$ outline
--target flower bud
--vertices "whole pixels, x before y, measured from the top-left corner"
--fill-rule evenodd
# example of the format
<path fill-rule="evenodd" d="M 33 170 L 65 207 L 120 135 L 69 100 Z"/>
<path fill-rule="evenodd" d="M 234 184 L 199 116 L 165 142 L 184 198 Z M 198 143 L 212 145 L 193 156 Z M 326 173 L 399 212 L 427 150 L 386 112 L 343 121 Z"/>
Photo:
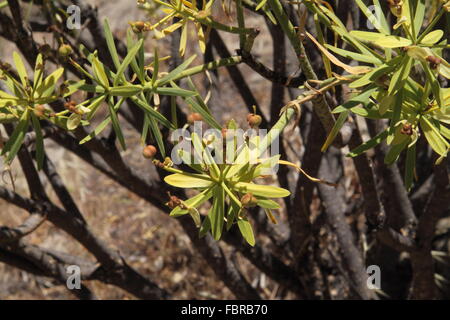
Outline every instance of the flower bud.
<path fill-rule="evenodd" d="M 156 147 L 152 145 L 147 145 L 143 150 L 143 156 L 148 159 L 151 159 L 156 155 L 157 151 Z"/>
<path fill-rule="evenodd" d="M 401 133 L 402 134 L 410 136 L 414 133 L 413 132 L 412 124 L 408 123 L 404 123 L 400 131 Z"/>
<path fill-rule="evenodd" d="M 73 113 L 78 113 L 76 106 L 76 102 L 72 100 L 69 101 L 64 103 L 64 107 L 68 110 Z"/>
<path fill-rule="evenodd" d="M 45 113 L 46 109 L 44 105 L 40 104 L 36 106 L 35 106 L 33 111 L 36 116 L 36 117 L 41 118 L 45 115 Z"/>
<path fill-rule="evenodd" d="M 170 209 L 174 209 L 182 204 L 181 200 L 177 197 L 169 194 L 169 200 L 166 204 Z"/>
<path fill-rule="evenodd" d="M 254 207 L 257 205 L 257 201 L 256 197 L 254 197 L 252 193 L 246 193 L 243 197 L 242 195 L 241 201 L 242 205 L 247 208 Z"/>
<path fill-rule="evenodd" d="M 66 57 L 70 55 L 73 51 L 70 45 L 66 44 L 62 44 L 59 48 L 58 50 L 58 54 L 62 57 Z"/>
<path fill-rule="evenodd" d="M 129 23 L 131 27 L 133 32 L 137 34 L 140 33 L 150 30 L 150 25 L 142 21 L 137 21 L 135 22 L 129 22 Z"/>

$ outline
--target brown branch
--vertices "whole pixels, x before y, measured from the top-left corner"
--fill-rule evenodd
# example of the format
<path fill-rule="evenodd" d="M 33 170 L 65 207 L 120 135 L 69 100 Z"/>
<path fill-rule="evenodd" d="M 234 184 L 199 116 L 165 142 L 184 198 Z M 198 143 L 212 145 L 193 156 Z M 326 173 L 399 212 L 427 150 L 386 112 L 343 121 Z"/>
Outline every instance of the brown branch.
<path fill-rule="evenodd" d="M 413 271 L 413 277 L 410 297 L 413 299 L 434 299 L 438 298 L 438 294 L 434 276 L 434 263 L 431 254 L 432 247 L 431 246 L 435 231 L 436 224 L 441 216 L 448 208 L 450 204 L 450 192 L 449 177 L 447 168 L 447 164 L 444 160 L 443 163 L 434 167 L 435 181 L 436 188 L 430 196 L 424 213 L 419 218 L 417 233 L 417 239 L 419 250 L 411 254 L 411 259 Z"/>
<path fill-rule="evenodd" d="M 46 217 L 38 212 L 33 212 L 22 224 L 18 226 L 13 228 L 7 227 L 0 227 L 0 245 L 3 244 L 13 242 L 18 240 L 28 235 L 34 231 L 45 221 Z"/>

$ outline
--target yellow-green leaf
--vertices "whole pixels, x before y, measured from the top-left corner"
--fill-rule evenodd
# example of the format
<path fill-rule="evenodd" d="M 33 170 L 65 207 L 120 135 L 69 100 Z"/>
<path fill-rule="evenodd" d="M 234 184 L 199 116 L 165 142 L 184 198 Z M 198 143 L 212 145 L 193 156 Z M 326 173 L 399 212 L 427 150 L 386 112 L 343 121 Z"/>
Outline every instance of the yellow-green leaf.
<path fill-rule="evenodd" d="M 428 45 L 432 45 L 436 43 L 441 39 L 444 34 L 445 33 L 441 30 L 434 30 L 426 35 L 422 40 L 420 43 L 423 44 Z"/>
<path fill-rule="evenodd" d="M 256 196 L 260 196 L 270 198 L 288 197 L 291 193 L 288 190 L 274 186 L 262 185 L 252 183 L 238 182 L 232 185 L 232 190 L 233 189 L 241 193 L 251 193 Z"/>
<path fill-rule="evenodd" d="M 28 83 L 28 78 L 25 66 L 23 61 L 21 57 L 18 53 L 14 51 L 13 54 L 13 59 L 19 76 L 22 84 L 23 86 L 27 86 L 29 82 Z"/>
<path fill-rule="evenodd" d="M 205 188 L 209 187 L 213 183 L 208 176 L 204 175 L 194 174 L 185 174 L 175 173 L 164 178 L 164 181 L 170 185 L 181 188 Z"/>
<path fill-rule="evenodd" d="M 97 57 L 94 57 L 93 60 L 93 66 L 94 72 L 97 78 L 104 87 L 107 88 L 109 87 L 109 81 L 104 68 L 103 64 L 99 61 Z"/>
<path fill-rule="evenodd" d="M 420 124 L 421 128 L 424 133 L 425 137 L 434 151 L 440 155 L 442 156 L 446 154 L 448 150 L 448 145 L 445 140 L 441 135 L 438 130 L 434 127 L 426 117 L 421 117 L 420 120 Z"/>
<path fill-rule="evenodd" d="M 385 36 L 381 38 L 374 41 L 373 42 L 381 47 L 388 48 L 395 48 L 408 46 L 412 44 L 411 40 L 397 36 L 393 36 L 391 35 L 389 36 L 385 35 Z"/>
<path fill-rule="evenodd" d="M 255 238 L 254 236 L 252 227 L 250 223 L 247 219 L 238 219 L 237 222 L 239 229 L 242 235 L 249 245 L 254 246 L 255 244 Z"/>
<path fill-rule="evenodd" d="M 71 114 L 67 121 L 67 129 L 69 130 L 73 130 L 77 128 L 81 122 L 81 115 L 74 113 L 72 114 Z"/>

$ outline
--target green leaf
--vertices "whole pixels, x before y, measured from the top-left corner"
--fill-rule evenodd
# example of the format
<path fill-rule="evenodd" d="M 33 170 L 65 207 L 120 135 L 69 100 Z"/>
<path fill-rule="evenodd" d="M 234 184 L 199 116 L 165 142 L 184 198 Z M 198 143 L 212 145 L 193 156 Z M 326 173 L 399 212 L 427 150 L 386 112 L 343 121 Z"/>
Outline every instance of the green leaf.
<path fill-rule="evenodd" d="M 179 49 L 179 53 L 181 57 L 183 57 L 185 53 L 187 42 L 187 34 L 188 32 L 187 23 L 184 23 L 182 29 L 180 40 Z"/>
<path fill-rule="evenodd" d="M 191 106 L 193 111 L 200 114 L 205 122 L 207 123 L 213 128 L 220 130 L 222 128 L 219 124 L 211 114 L 198 104 L 193 98 L 189 97 L 185 101 Z"/>
<path fill-rule="evenodd" d="M 55 88 L 55 86 L 57 82 L 64 72 L 64 68 L 58 68 L 45 79 L 36 90 L 37 97 L 46 97 L 50 95 L 54 92 Z"/>
<path fill-rule="evenodd" d="M 253 183 L 237 182 L 230 187 L 240 193 L 251 193 L 255 196 L 259 196 L 263 197 L 272 198 L 286 197 L 292 194 L 288 190 L 274 186 L 262 185 L 255 184 Z"/>
<path fill-rule="evenodd" d="M 201 227 L 199 231 L 199 237 L 201 238 L 205 236 L 211 229 L 211 222 L 209 216 L 207 215 L 204 219 Z"/>
<path fill-rule="evenodd" d="M 116 70 L 119 68 L 120 64 L 119 56 L 118 55 L 113 36 L 110 28 L 109 23 L 107 18 L 105 18 L 104 23 L 104 32 L 107 45 L 108 48 L 114 64 L 116 68 Z"/>
<path fill-rule="evenodd" d="M 139 85 L 134 85 L 128 84 L 123 86 L 113 87 L 109 89 L 109 94 L 113 96 L 128 97 L 134 96 L 141 92 L 142 92 L 143 88 Z"/>
<path fill-rule="evenodd" d="M 327 138 L 321 149 L 322 152 L 326 151 L 328 148 L 332 143 L 338 134 L 340 130 L 348 118 L 349 112 L 350 111 L 346 110 L 341 113 L 336 121 Z"/>
<path fill-rule="evenodd" d="M 94 130 L 94 131 L 90 133 L 90 134 L 80 141 L 80 144 L 83 144 L 91 140 L 96 136 L 98 136 L 107 126 L 111 121 L 111 119 L 109 115 L 108 117 L 101 122 Z"/>
<path fill-rule="evenodd" d="M 82 80 L 78 81 L 68 81 L 68 85 L 63 97 L 67 97 L 73 94 L 77 91 L 80 90 L 81 87 L 84 86 L 86 81 L 85 80 Z"/>
<path fill-rule="evenodd" d="M 99 61 L 97 57 L 94 57 L 93 60 L 93 69 L 97 79 L 101 84 L 103 86 L 106 88 L 109 88 L 109 81 L 104 68 L 103 64 Z"/>
<path fill-rule="evenodd" d="M 155 85 L 159 87 L 164 85 L 174 79 L 190 65 L 196 57 L 196 55 L 193 55 L 168 74 L 162 78 L 156 81 Z"/>
<path fill-rule="evenodd" d="M 38 170 L 41 170 L 43 165 L 44 155 L 45 157 L 44 148 L 44 141 L 39 120 L 34 114 L 35 113 L 31 113 L 30 112 L 34 131 L 35 131 L 36 136 L 35 144 L 36 152 L 36 159 Z"/>
<path fill-rule="evenodd" d="M 175 187 L 184 188 L 205 188 L 209 187 L 213 183 L 207 175 L 203 175 L 190 173 L 183 173 L 185 174 L 178 173 L 177 173 L 166 176 L 164 179 L 165 182 Z"/>
<path fill-rule="evenodd" d="M 205 190 L 204 190 L 200 193 L 182 202 L 188 207 L 197 208 L 201 205 L 207 201 L 212 197 L 214 188 L 209 188 Z M 184 215 L 189 213 L 189 211 L 179 206 L 175 208 L 170 212 L 170 216 L 177 217 Z"/>
<path fill-rule="evenodd" d="M 127 54 L 119 68 L 117 69 L 116 78 L 114 79 L 113 86 L 117 86 L 119 82 L 122 78 L 122 76 L 124 72 L 130 63 L 132 62 L 143 43 L 143 39 L 140 39 L 133 47 L 129 49 Z"/>
<path fill-rule="evenodd" d="M 381 65 L 371 71 L 367 73 L 357 80 L 353 81 L 349 86 L 351 88 L 358 88 L 366 85 L 373 82 L 377 79 L 383 75 L 390 73 L 395 67 L 396 63 L 401 61 L 402 57 L 397 57 L 386 63 Z"/>
<path fill-rule="evenodd" d="M 408 145 L 409 139 L 407 141 L 406 139 L 403 143 L 392 145 L 389 150 L 384 159 L 384 163 L 388 165 L 390 165 L 395 162 L 398 158 L 403 149 Z"/>
<path fill-rule="evenodd" d="M 368 41 L 373 42 L 380 39 L 384 38 L 386 35 L 376 32 L 360 31 L 356 30 L 352 30 L 351 32 L 350 30 L 350 35 L 362 41 Z"/>
<path fill-rule="evenodd" d="M 72 113 L 69 117 L 67 121 L 67 129 L 70 131 L 75 129 L 80 125 L 81 121 L 81 115 L 74 113 Z"/>
<path fill-rule="evenodd" d="M 397 36 L 384 36 L 384 37 L 372 42 L 374 42 L 377 45 L 383 48 L 396 48 L 408 46 L 412 44 L 412 41 L 408 39 Z"/>
<path fill-rule="evenodd" d="M 385 140 L 389 133 L 389 132 L 388 128 L 380 133 L 376 135 L 376 136 L 357 147 L 350 151 L 347 155 L 349 157 L 355 157 L 360 155 L 370 149 L 381 143 L 384 139 Z"/>
<path fill-rule="evenodd" d="M 119 120 L 117 115 L 116 110 L 119 109 L 120 105 L 124 102 L 125 98 L 121 98 L 117 103 L 116 108 L 113 104 L 113 98 L 111 96 L 110 100 L 110 103 L 108 103 L 109 114 L 111 119 L 113 128 L 120 143 L 123 150 L 126 150 L 126 145 L 124 137 L 121 128 Z"/>
<path fill-rule="evenodd" d="M 153 72 L 151 82 L 152 87 L 153 87 L 155 83 L 158 78 L 159 68 L 159 58 L 157 48 L 155 45 L 154 52 L 154 61 Z"/>
<path fill-rule="evenodd" d="M 24 63 L 20 55 L 15 51 L 13 53 L 13 58 L 15 66 L 16 66 L 17 72 L 20 78 L 22 84 L 25 88 L 28 84 L 29 85 L 28 77 Z"/>
<path fill-rule="evenodd" d="M 8 152 L 8 155 L 6 159 L 6 163 L 11 163 L 15 157 L 21 146 L 28 128 L 29 120 L 29 109 L 25 110 L 20 119 L 18 124 L 2 150 L 1 154 L 4 155 Z"/>
<path fill-rule="evenodd" d="M 211 208 L 208 214 L 210 220 L 211 226 L 211 231 L 213 236 L 215 240 L 220 240 L 224 224 L 224 188 L 217 187 L 213 192 L 213 203 Z"/>
<path fill-rule="evenodd" d="M 33 84 L 33 88 L 36 88 L 42 83 L 43 79 L 44 66 L 42 54 L 38 54 L 37 58 L 36 59 L 34 74 Z"/>
<path fill-rule="evenodd" d="M 420 30 L 422 26 L 424 19 L 425 15 L 426 5 L 425 0 L 417 0 L 417 4 L 414 16 L 414 28 L 416 36 L 420 33 Z"/>
<path fill-rule="evenodd" d="M 405 85 L 405 81 L 409 76 L 414 61 L 410 56 L 406 55 L 405 55 L 402 62 L 401 66 L 393 75 L 389 85 L 388 94 L 390 94 L 394 93 Z"/>
<path fill-rule="evenodd" d="M 263 208 L 270 209 L 276 209 L 280 208 L 280 205 L 276 202 L 272 200 L 264 198 L 259 198 L 258 196 L 257 201 L 257 205 Z"/>
<path fill-rule="evenodd" d="M 361 93 L 349 99 L 344 103 L 340 106 L 336 107 L 333 111 L 333 113 L 343 112 L 340 110 L 350 109 L 361 104 L 366 105 L 370 102 L 370 98 L 372 94 L 378 90 L 378 87 L 374 86 L 369 86 Z"/>
<path fill-rule="evenodd" d="M 166 127 L 170 129 L 174 128 L 171 122 L 166 119 L 163 115 L 150 106 L 149 106 L 147 102 L 140 99 L 135 96 L 130 97 L 130 99 L 146 112 L 148 112 L 150 117 L 154 117 L 162 124 Z"/>
<path fill-rule="evenodd" d="M 254 236 L 252 227 L 249 221 L 245 218 L 246 219 L 238 219 L 237 222 L 239 229 L 242 235 L 247 242 L 250 246 L 254 246 L 255 244 L 255 238 Z"/>
<path fill-rule="evenodd" d="M 436 43 L 443 37 L 444 33 L 442 30 L 435 30 L 429 33 L 422 39 L 421 44 L 429 45 L 433 45 Z"/>
<path fill-rule="evenodd" d="M 145 83 L 145 75 L 144 66 L 139 66 L 137 62 L 135 57 L 133 56 L 131 59 L 130 64 L 134 72 L 138 77 L 141 83 Z M 136 44 L 136 43 L 133 38 L 133 33 L 130 27 L 127 31 L 127 49 L 129 53 Z"/>
<path fill-rule="evenodd" d="M 440 155 L 442 156 L 446 154 L 448 150 L 448 145 L 445 140 L 441 135 L 438 130 L 426 117 L 422 116 L 420 119 L 420 126 L 422 130 L 424 133 L 425 137 L 434 151 Z"/>
<path fill-rule="evenodd" d="M 89 102 L 90 103 L 86 108 L 90 110 L 90 111 L 87 116 L 87 120 L 90 121 L 93 117 L 101 104 L 105 101 L 106 97 L 106 95 L 101 95 L 91 99 Z"/>
<path fill-rule="evenodd" d="M 148 118 L 150 127 L 152 131 L 154 137 L 157 143 L 159 149 L 164 159 L 165 157 L 165 147 L 162 135 L 157 123 L 155 119 L 147 114 L 145 114 L 145 117 Z"/>
<path fill-rule="evenodd" d="M 228 231 L 233 226 L 234 222 L 237 218 L 238 217 L 241 210 L 241 206 L 233 202 L 231 202 L 227 213 L 227 219 L 226 230 Z"/>
<path fill-rule="evenodd" d="M 427 80 L 430 82 L 433 95 L 437 102 L 439 107 L 442 108 L 444 99 L 443 98 L 443 93 L 440 87 L 439 81 L 427 63 L 423 62 L 421 62 L 423 68 L 427 77 Z"/>
<path fill-rule="evenodd" d="M 393 113 L 390 121 L 389 134 L 387 138 L 387 144 L 391 144 L 392 141 L 396 132 L 396 125 L 400 119 L 403 102 L 403 94 L 404 90 L 399 90 L 397 94 L 395 96 L 395 101 L 393 105 Z"/>
<path fill-rule="evenodd" d="M 167 87 L 158 87 L 154 89 L 155 92 L 162 95 L 174 96 L 185 97 L 189 97 L 194 96 L 197 94 L 196 92 L 183 89 L 179 88 Z"/>

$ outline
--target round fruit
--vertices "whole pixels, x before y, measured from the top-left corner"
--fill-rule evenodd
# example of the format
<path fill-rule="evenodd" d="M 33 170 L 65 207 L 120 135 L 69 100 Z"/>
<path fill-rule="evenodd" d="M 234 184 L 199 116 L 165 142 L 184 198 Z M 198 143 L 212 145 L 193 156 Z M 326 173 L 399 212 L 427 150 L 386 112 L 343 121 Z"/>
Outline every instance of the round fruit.
<path fill-rule="evenodd" d="M 256 197 L 254 197 L 252 193 L 246 193 L 243 197 L 242 195 L 241 201 L 242 205 L 247 208 L 251 207 L 255 207 L 257 205 L 257 201 Z"/>
<path fill-rule="evenodd" d="M 201 121 L 203 120 L 203 116 L 202 118 L 201 114 L 197 113 L 192 113 L 190 114 L 189 114 L 187 118 L 187 122 L 192 125 L 193 124 L 197 121 Z"/>
<path fill-rule="evenodd" d="M 59 47 L 58 52 L 61 57 L 65 57 L 69 56 L 72 52 L 72 49 L 70 45 L 66 44 L 63 44 Z"/>
<path fill-rule="evenodd" d="M 253 127 L 257 127 L 261 124 L 262 120 L 262 117 L 258 115 L 253 115 L 249 117 L 248 118 L 248 122 L 250 126 L 250 127 L 255 128 Z"/>
<path fill-rule="evenodd" d="M 154 157 L 156 155 L 157 151 L 156 147 L 152 145 L 147 145 L 143 150 L 143 155 L 145 158 L 150 159 Z"/>

